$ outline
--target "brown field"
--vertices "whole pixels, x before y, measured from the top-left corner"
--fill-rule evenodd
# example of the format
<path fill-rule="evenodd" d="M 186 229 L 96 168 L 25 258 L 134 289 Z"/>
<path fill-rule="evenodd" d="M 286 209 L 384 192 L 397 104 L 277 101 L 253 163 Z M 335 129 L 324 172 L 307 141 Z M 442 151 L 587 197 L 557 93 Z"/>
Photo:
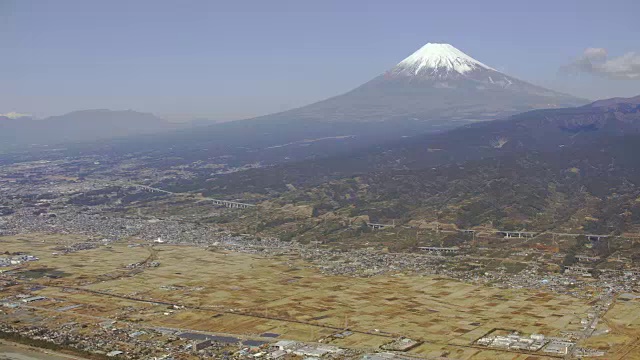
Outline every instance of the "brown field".
<path fill-rule="evenodd" d="M 472 345 L 475 340 L 495 328 L 511 329 L 526 333 L 539 333 L 557 337 L 560 331 L 580 331 L 580 320 L 590 308 L 585 301 L 566 296 L 530 290 L 507 290 L 464 283 L 445 278 L 408 276 L 381 276 L 369 278 L 326 276 L 295 256 L 265 257 L 247 254 L 208 251 L 202 248 L 183 246 L 128 247 L 121 244 L 57 256 L 51 255 L 58 242 L 73 241 L 60 236 L 24 235 L 0 238 L 0 248 L 4 251 L 27 251 L 42 260 L 28 264 L 28 269 L 52 268 L 66 275 L 57 279 L 42 278 L 30 280 L 48 286 L 36 293 L 55 299 L 38 303 L 39 307 L 55 310 L 63 306 L 80 304 L 84 306 L 63 313 L 69 316 L 124 319 L 148 325 L 253 336 L 266 332 L 281 334 L 280 338 L 315 342 L 346 327 L 356 332 L 353 336 L 331 342 L 337 346 L 370 349 L 376 348 L 400 335 L 422 340 L 423 344 L 411 350 L 417 356 L 446 356 L 459 359 L 529 359 L 546 357 L 479 348 Z M 605 318 L 613 332 L 589 340 L 587 346 L 612 348 L 613 358 L 633 358 L 640 322 L 637 302 L 616 305 Z M 161 264 L 156 268 L 147 268 L 136 274 L 125 268 L 127 264 L 143 261 L 151 257 Z M 185 305 L 184 309 L 168 310 L 169 305 L 157 302 Z M 78 288 L 73 291 L 63 291 L 63 286 Z"/>
<path fill-rule="evenodd" d="M 0 341 L 0 360 L 82 360 L 82 358 L 66 354 L 58 353 L 51 351 L 45 351 L 31 347 L 4 341 Z"/>

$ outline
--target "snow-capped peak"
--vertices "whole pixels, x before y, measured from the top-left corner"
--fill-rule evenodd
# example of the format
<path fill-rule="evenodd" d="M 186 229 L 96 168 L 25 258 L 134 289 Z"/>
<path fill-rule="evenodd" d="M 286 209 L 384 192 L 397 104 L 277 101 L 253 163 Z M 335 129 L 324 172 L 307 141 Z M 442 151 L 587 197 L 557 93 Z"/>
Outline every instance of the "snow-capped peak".
<path fill-rule="evenodd" d="M 453 72 L 463 74 L 481 68 L 495 71 L 494 69 L 478 61 L 449 44 L 428 43 L 398 64 L 394 70 L 397 72 L 408 73 L 412 75 L 417 75 L 421 72 L 428 74 L 447 74 Z"/>

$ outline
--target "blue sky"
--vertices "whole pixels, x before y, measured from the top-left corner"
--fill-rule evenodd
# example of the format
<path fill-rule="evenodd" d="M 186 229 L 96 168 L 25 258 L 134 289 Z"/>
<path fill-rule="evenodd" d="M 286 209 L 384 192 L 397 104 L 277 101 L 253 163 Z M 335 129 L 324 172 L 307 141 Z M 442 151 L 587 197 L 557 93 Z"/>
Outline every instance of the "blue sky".
<path fill-rule="evenodd" d="M 485 63 L 518 78 L 588 98 L 640 95 L 640 80 L 613 80 L 588 74 L 559 75 L 558 70 L 590 47 L 605 48 L 612 57 L 640 51 L 640 0 L 471 1 L 331 1 L 263 1 L 142 1 L 36 1 L 0 0 L 0 113 L 12 111 L 32 113 L 40 117 L 91 108 L 129 109 L 145 111 L 172 118 L 203 117 L 222 120 L 249 117 L 299 106 L 345 92 L 382 73 L 427 42 L 447 42 Z"/>

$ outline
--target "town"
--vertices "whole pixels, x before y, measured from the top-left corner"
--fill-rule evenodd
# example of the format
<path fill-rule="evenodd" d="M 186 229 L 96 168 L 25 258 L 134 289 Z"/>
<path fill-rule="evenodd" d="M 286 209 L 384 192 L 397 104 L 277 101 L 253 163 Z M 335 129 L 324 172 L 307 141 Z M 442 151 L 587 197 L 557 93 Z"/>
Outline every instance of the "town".
<path fill-rule="evenodd" d="M 69 179 L 62 163 L 44 162 L 0 167 L 1 205 L 4 213 L 0 218 L 0 280 L 2 311 L 0 315 L 3 337 L 112 358 L 271 358 L 322 358 L 387 359 L 437 358 L 474 351 L 487 356 L 602 357 L 624 353 L 626 347 L 612 348 L 602 345 L 602 339 L 623 329 L 604 319 L 617 307 L 637 307 L 640 273 L 634 262 L 638 239 L 632 234 L 604 234 L 486 229 L 459 229 L 449 224 L 436 223 L 417 227 L 411 223 L 370 223 L 336 218 L 332 221 L 350 231 L 365 228 L 370 242 L 355 241 L 348 250 L 331 242 L 290 238 L 284 239 L 274 233 L 236 226 L 260 212 L 265 216 L 264 205 L 228 206 L 246 201 L 213 201 L 195 195 L 152 190 L 158 188 L 135 185 L 146 180 L 134 178 L 130 183 L 112 179 Z M 377 327 L 366 327 L 357 308 L 350 310 L 351 315 L 321 315 L 330 300 L 298 309 L 295 314 L 257 304 L 245 307 L 232 298 L 204 300 L 197 295 L 209 291 L 205 273 L 223 265 L 199 269 L 199 262 L 222 265 L 228 256 L 239 256 L 254 269 L 263 269 L 263 261 L 277 261 L 283 274 L 304 270 L 306 275 L 270 280 L 295 287 L 306 277 L 322 277 L 321 283 L 337 277 L 376 282 L 380 279 L 401 279 L 415 285 L 433 279 L 457 287 L 473 286 L 466 291 L 492 292 L 491 298 L 506 300 L 502 292 L 515 291 L 528 306 L 536 307 L 555 296 L 564 298 L 565 313 L 555 304 L 540 309 L 565 320 L 553 326 L 540 319 L 534 324 L 523 318 L 506 326 L 489 314 L 469 317 L 467 328 L 452 329 L 464 335 L 437 342 L 428 341 L 430 330 L 403 331 L 382 321 Z M 199 274 L 200 281 L 166 282 L 148 279 L 145 283 L 157 283 L 157 287 L 147 289 L 138 282 L 147 275 L 182 264 L 177 252 L 191 254 L 183 270 L 174 270 L 166 276 L 181 278 L 184 271 Z M 244 317 L 269 323 L 238 330 L 223 318 Z M 418 240 L 404 248 L 389 248 L 387 239 L 413 236 Z M 383 296 L 386 302 L 404 309 L 396 288 Z M 81 263 L 94 256 L 104 264 L 88 272 Z M 180 320 L 202 315 L 209 312 L 210 325 Z M 239 283 L 222 285 L 240 292 L 257 285 Z M 432 310 L 438 306 L 425 298 L 424 310 L 448 313 L 451 309 Z M 99 168 L 102 163 L 92 158 L 83 161 L 87 166 Z M 126 282 L 133 282 L 138 290 L 124 291 Z M 113 308 L 101 308 L 105 298 L 113 302 Z M 231 280 L 248 269 L 226 274 Z M 462 310 L 473 308 L 469 303 L 458 303 Z M 536 292 L 535 298 L 521 297 L 527 292 Z M 406 290 L 418 299 L 424 293 Z M 431 294 L 436 298 L 450 292 Z"/>

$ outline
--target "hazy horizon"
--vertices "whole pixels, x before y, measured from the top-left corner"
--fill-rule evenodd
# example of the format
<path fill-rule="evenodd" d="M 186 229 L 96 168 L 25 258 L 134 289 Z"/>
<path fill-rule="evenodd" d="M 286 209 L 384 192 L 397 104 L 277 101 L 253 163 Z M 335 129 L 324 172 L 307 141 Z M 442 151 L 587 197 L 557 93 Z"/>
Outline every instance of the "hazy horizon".
<path fill-rule="evenodd" d="M 0 0 L 0 38 L 8 55 L 0 58 L 6 76 L 0 103 L 0 113 L 28 113 L 38 118 L 86 109 L 132 110 L 151 113 L 173 121 L 200 118 L 222 121 L 248 118 L 294 108 L 344 93 L 383 73 L 427 42 L 449 43 L 477 59 L 507 74 L 535 84 L 592 100 L 620 96 L 627 97 L 640 94 L 640 78 L 636 77 L 640 47 L 632 34 L 639 30 L 635 15 L 640 5 L 630 0 L 610 1 L 604 14 L 599 1 L 538 2 L 534 12 L 525 5 L 502 0 L 479 4 L 470 1 L 451 5 L 408 1 L 397 3 L 355 1 L 345 4 L 335 1 L 311 4 L 290 1 L 262 2 L 195 2 L 178 9 L 169 2 L 159 1 L 92 3 L 69 1 L 36 4 L 7 0 Z"/>

